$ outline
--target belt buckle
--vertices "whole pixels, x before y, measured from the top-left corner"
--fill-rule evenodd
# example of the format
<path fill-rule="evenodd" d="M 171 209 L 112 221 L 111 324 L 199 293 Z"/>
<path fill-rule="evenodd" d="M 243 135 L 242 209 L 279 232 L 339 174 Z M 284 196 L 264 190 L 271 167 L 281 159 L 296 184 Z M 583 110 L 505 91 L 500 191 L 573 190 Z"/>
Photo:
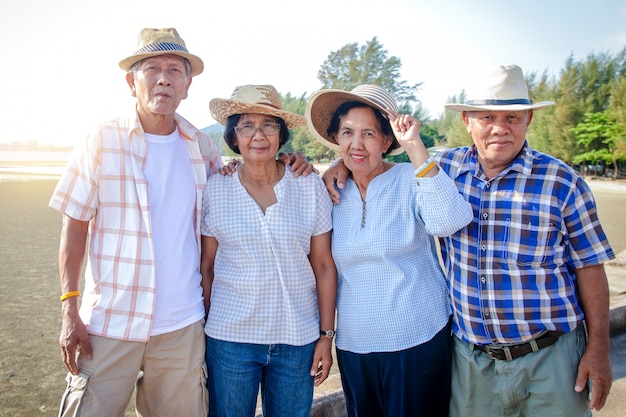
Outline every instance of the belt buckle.
<path fill-rule="evenodd" d="M 512 361 L 513 359 L 510 347 L 506 346 L 496 347 L 498 348 L 492 348 L 485 345 L 485 351 L 491 359 L 496 359 L 501 360 L 503 359 L 502 354 L 504 357 L 507 361 Z"/>

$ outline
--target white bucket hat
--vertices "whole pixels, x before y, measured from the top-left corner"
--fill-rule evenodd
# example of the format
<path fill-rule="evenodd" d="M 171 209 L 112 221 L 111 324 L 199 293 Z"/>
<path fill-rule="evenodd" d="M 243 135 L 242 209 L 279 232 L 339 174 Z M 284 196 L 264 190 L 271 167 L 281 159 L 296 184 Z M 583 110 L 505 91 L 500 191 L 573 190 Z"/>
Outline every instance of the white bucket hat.
<path fill-rule="evenodd" d="M 490 65 L 485 71 L 481 73 L 480 80 L 471 88 L 467 88 L 467 98 L 465 103 L 449 103 L 444 106 L 447 110 L 458 112 L 469 111 L 492 110 L 501 111 L 506 110 L 517 111 L 542 109 L 554 105 L 554 101 L 545 101 L 533 104 L 529 98 L 528 89 L 522 70 L 518 65 Z"/>

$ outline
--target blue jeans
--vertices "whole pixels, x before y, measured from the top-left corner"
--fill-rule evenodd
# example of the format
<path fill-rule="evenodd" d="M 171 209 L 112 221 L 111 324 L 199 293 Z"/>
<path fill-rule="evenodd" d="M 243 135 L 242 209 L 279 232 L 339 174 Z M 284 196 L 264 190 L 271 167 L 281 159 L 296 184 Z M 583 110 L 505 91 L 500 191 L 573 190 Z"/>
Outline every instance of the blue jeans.
<path fill-rule="evenodd" d="M 263 412 L 265 417 L 309 417 L 313 395 L 313 379 L 310 375 L 315 342 L 304 346 L 295 346 L 280 344 L 267 345 L 227 342 L 207 337 L 206 359 L 209 370 L 208 382 L 210 417 L 255 417 L 256 403 L 260 384 Z"/>

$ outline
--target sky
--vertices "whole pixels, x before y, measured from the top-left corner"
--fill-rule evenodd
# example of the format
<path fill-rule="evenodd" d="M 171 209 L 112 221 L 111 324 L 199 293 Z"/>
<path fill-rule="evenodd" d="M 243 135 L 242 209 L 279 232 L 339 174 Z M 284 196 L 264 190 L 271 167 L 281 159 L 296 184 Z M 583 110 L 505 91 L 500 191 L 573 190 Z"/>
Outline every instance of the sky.
<path fill-rule="evenodd" d="M 485 63 L 518 64 L 525 71 L 558 75 L 568 57 L 584 61 L 590 53 L 617 55 L 626 45 L 626 3 L 622 0 L 528 0 L 521 2 L 494 0 L 307 0 L 220 1 L 176 0 L 21 0 L 3 3 L 0 13 L 0 52 L 3 56 L 0 68 L 0 143 L 37 141 L 42 144 L 69 146 L 81 141 L 92 125 L 127 114 L 134 104 L 118 62 L 137 50 L 137 36 L 142 28 L 175 27 L 184 40 L 190 52 L 201 57 L 205 64 L 205 71 L 193 79 L 188 98 L 181 103 L 178 112 L 200 129 L 215 123 L 208 110 L 208 102 L 215 97 L 229 98 L 235 86 L 247 84 L 273 84 L 280 93 L 307 97 L 322 87 L 316 75 L 329 54 L 352 42 L 362 45 L 376 37 L 391 56 L 401 59 L 401 79 L 410 84 L 423 83 L 417 95 L 433 119 L 440 115 L 448 98 L 459 94 L 472 77 L 472 69 Z"/>

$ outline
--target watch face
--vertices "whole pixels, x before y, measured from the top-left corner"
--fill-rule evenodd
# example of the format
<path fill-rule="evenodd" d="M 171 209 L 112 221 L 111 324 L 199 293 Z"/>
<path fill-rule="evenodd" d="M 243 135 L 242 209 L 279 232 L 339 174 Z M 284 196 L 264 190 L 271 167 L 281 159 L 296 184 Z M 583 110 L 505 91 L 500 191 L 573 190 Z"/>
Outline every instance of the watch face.
<path fill-rule="evenodd" d="M 320 331 L 320 334 L 329 338 L 333 338 L 335 334 L 335 331 L 333 330 L 328 330 L 324 331 Z"/>

